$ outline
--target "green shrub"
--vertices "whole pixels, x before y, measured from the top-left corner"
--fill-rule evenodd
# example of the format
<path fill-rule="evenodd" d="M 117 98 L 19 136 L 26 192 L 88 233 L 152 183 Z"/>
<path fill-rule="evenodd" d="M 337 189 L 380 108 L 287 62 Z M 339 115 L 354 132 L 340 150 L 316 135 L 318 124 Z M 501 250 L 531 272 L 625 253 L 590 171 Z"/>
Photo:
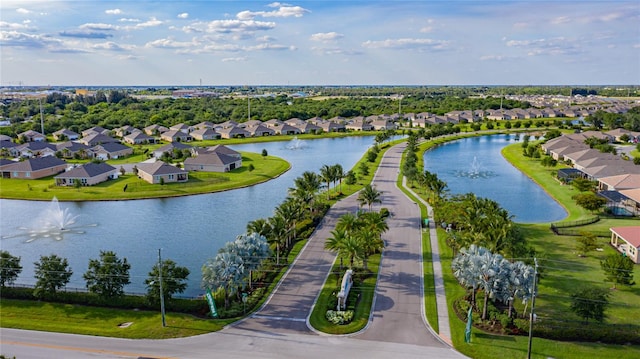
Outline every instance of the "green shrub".
<path fill-rule="evenodd" d="M 328 310 L 326 313 L 326 317 L 328 321 L 336 325 L 342 325 L 350 323 L 352 321 L 354 313 L 352 310 L 342 311 Z"/>

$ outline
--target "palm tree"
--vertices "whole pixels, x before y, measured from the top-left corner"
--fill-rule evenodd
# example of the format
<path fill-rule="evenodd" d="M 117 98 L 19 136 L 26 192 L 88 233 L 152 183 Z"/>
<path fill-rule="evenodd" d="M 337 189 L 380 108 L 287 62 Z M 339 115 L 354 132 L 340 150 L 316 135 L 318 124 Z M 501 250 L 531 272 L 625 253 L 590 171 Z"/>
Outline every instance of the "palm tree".
<path fill-rule="evenodd" d="M 344 243 L 348 235 L 345 231 L 337 228 L 331 231 L 331 237 L 326 239 L 324 248 L 329 251 L 336 252 L 340 260 L 340 268 L 342 271 L 343 265 L 343 257 L 344 253 L 343 246 L 344 248 Z"/>
<path fill-rule="evenodd" d="M 363 267 L 366 271 L 368 268 L 368 257 L 373 254 L 379 251 L 384 247 L 384 243 L 378 234 L 365 228 L 361 228 L 361 229 L 357 231 L 355 235 L 360 246 L 360 255 L 363 261 Z"/>
<path fill-rule="evenodd" d="M 282 217 L 278 216 L 274 216 L 269 219 L 269 224 L 271 229 L 267 238 L 269 242 L 275 244 L 276 248 L 276 265 L 279 265 L 279 260 L 281 251 L 281 247 L 286 240 L 287 236 L 287 230 L 286 221 Z"/>
<path fill-rule="evenodd" d="M 299 202 L 290 198 L 289 198 L 282 203 L 275 209 L 275 215 L 283 218 L 285 222 L 286 229 L 288 234 L 286 244 L 288 249 L 292 243 L 292 240 L 295 240 L 296 232 L 295 234 L 296 221 L 301 218 L 301 206 Z"/>
<path fill-rule="evenodd" d="M 353 268 L 355 259 L 359 259 L 362 258 L 363 252 L 363 247 L 360 239 L 355 236 L 350 235 L 346 236 L 343 242 L 343 247 L 344 255 L 348 257 L 350 261 L 350 268 Z"/>
<path fill-rule="evenodd" d="M 246 229 L 248 233 L 256 233 L 262 236 L 269 237 L 270 231 L 271 231 L 271 227 L 269 224 L 268 220 L 262 218 L 252 221 L 248 222 L 247 227 Z"/>
<path fill-rule="evenodd" d="M 312 193 L 313 194 L 317 193 L 320 189 L 322 185 L 320 176 L 313 172 L 309 171 L 305 171 L 302 175 L 294 180 L 295 187 Z"/>
<path fill-rule="evenodd" d="M 202 267 L 203 277 L 203 287 L 212 289 L 216 291 L 221 288 L 224 290 L 225 308 L 227 308 L 229 303 L 229 297 L 237 292 L 242 286 L 246 277 L 244 265 L 241 257 L 235 253 L 222 251 L 216 255 L 215 259 L 209 261 Z"/>
<path fill-rule="evenodd" d="M 270 249 L 267 243 L 267 239 L 264 236 L 257 233 L 252 233 L 250 234 L 245 234 L 238 236 L 234 242 L 238 253 L 243 260 L 243 263 L 246 271 L 248 271 L 249 288 L 252 288 L 252 273 L 261 266 L 263 261 L 270 256 Z"/>
<path fill-rule="evenodd" d="M 333 177 L 334 185 L 334 190 L 336 186 L 335 181 L 339 181 L 340 186 L 339 193 L 341 193 L 341 186 L 342 180 L 346 175 L 343 168 L 340 164 L 336 164 L 332 166 Z"/>
<path fill-rule="evenodd" d="M 350 213 L 346 213 L 340 217 L 336 225 L 336 229 L 342 230 L 346 232 L 348 234 L 353 233 L 353 232 L 357 227 L 358 223 L 358 219 L 357 218 L 354 214 Z"/>
<path fill-rule="evenodd" d="M 325 183 L 326 183 L 327 191 L 327 200 L 331 199 L 330 198 L 330 184 L 333 180 L 333 172 L 330 166 L 325 164 L 321 167 L 320 172 L 320 176 Z"/>
<path fill-rule="evenodd" d="M 381 196 L 382 192 L 376 190 L 374 186 L 368 184 L 358 193 L 358 201 L 361 206 L 367 205 L 370 211 L 373 204 L 376 203 L 381 203 Z"/>

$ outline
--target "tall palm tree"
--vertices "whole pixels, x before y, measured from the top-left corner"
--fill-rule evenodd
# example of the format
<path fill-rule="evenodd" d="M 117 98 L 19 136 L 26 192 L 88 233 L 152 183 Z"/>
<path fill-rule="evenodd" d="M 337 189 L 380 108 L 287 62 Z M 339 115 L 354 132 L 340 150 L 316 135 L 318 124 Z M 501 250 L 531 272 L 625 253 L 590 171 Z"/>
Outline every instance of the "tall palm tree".
<path fill-rule="evenodd" d="M 353 237 L 356 237 L 361 249 L 360 250 L 360 255 L 362 259 L 363 263 L 363 267 L 366 271 L 368 268 L 368 257 L 373 254 L 382 250 L 384 244 L 381 238 L 376 232 L 370 231 L 365 228 L 360 228 Z"/>
<path fill-rule="evenodd" d="M 269 234 L 271 230 L 271 226 L 269 224 L 268 220 L 262 218 L 252 221 L 248 222 L 247 227 L 246 229 L 248 233 L 256 233 L 262 236 L 269 237 Z"/>
<path fill-rule="evenodd" d="M 339 191 L 340 194 L 341 192 L 341 186 L 342 180 L 346 175 L 343 168 L 340 164 L 336 164 L 331 167 L 332 168 L 334 185 L 334 190 L 336 186 L 336 181 L 339 181 L 340 186 Z"/>
<path fill-rule="evenodd" d="M 270 233 L 269 231 L 270 236 L 267 236 L 268 241 L 276 246 L 276 265 L 279 265 L 280 254 L 282 245 L 286 242 L 287 238 L 287 228 L 286 221 L 282 217 L 278 216 L 274 216 L 269 219 L 269 224 L 271 228 Z"/>
<path fill-rule="evenodd" d="M 343 230 L 337 228 L 331 231 L 331 237 L 326 239 L 324 248 L 329 251 L 336 252 L 338 257 L 340 260 L 340 268 L 342 271 L 343 265 L 343 260 L 344 252 L 343 248 L 344 246 L 344 242 L 348 236 L 346 232 Z"/>
<path fill-rule="evenodd" d="M 354 214 L 350 213 L 346 213 L 340 217 L 336 225 L 336 229 L 342 230 L 349 234 L 354 232 L 358 225 L 358 220 L 356 216 Z"/>
<path fill-rule="evenodd" d="M 331 199 L 330 198 L 330 184 L 333 180 L 333 172 L 331 166 L 325 164 L 321 167 L 320 172 L 320 176 L 325 183 L 326 183 L 327 193 L 327 200 Z"/>
<path fill-rule="evenodd" d="M 322 179 L 314 172 L 309 171 L 305 171 L 302 175 L 294 180 L 295 187 L 314 194 L 318 192 L 322 185 Z"/>
<path fill-rule="evenodd" d="M 370 211 L 373 204 L 376 203 L 382 203 L 381 198 L 382 192 L 376 190 L 375 186 L 368 184 L 358 193 L 358 201 L 361 206 L 367 205 Z"/>
<path fill-rule="evenodd" d="M 275 208 L 275 215 L 283 218 L 285 222 L 286 229 L 288 234 L 286 244 L 288 249 L 289 248 L 296 236 L 295 229 L 297 221 L 301 218 L 301 206 L 299 202 L 290 198 L 289 198 Z"/>
<path fill-rule="evenodd" d="M 355 259 L 360 259 L 363 255 L 363 247 L 360 239 L 356 236 L 348 235 L 343 242 L 343 247 L 344 255 L 348 257 L 350 262 L 350 268 L 353 268 L 354 266 Z"/>

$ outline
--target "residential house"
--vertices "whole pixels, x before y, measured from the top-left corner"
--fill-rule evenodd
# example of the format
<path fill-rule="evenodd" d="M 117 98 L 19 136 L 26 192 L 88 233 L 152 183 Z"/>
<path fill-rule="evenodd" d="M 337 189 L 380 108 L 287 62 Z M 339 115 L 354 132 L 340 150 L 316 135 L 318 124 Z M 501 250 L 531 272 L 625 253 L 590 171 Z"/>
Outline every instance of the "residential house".
<path fill-rule="evenodd" d="M 295 126 L 292 126 L 299 129 L 301 133 L 310 134 L 308 133 L 315 134 L 320 133 L 324 130 L 321 127 L 309 122 L 304 122 L 303 120 L 303 123 Z"/>
<path fill-rule="evenodd" d="M 216 145 L 211 147 L 199 148 L 195 149 L 195 151 L 191 151 L 196 155 L 204 153 L 217 153 L 226 155 L 234 158 L 241 159 L 242 157 L 241 153 L 232 149 L 227 146 L 223 145 Z"/>
<path fill-rule="evenodd" d="M 226 172 L 242 167 L 242 159 L 216 152 L 207 152 L 205 153 L 199 154 L 195 157 L 190 157 L 184 160 L 184 169 L 188 171 L 217 172 Z"/>
<path fill-rule="evenodd" d="M 153 125 L 148 126 L 143 129 L 146 134 L 150 136 L 157 136 L 170 130 L 167 127 L 156 124 L 151 124 Z"/>
<path fill-rule="evenodd" d="M 105 161 L 111 159 L 116 159 L 121 157 L 125 157 L 133 154 L 133 148 L 124 145 L 119 143 L 103 143 L 105 144 L 98 145 L 91 148 L 95 158 Z"/>
<path fill-rule="evenodd" d="M 65 158 L 78 158 L 83 159 L 90 158 L 94 157 L 90 147 L 82 143 L 74 141 L 68 141 L 56 144 L 56 152 L 58 152 Z"/>
<path fill-rule="evenodd" d="M 246 129 L 250 128 L 251 127 L 262 126 L 264 125 L 262 121 L 258 120 L 248 120 L 248 121 L 241 123 L 238 126 L 242 127 Z"/>
<path fill-rule="evenodd" d="M 154 184 L 167 183 L 184 182 L 188 182 L 188 172 L 182 169 L 158 160 L 158 161 L 151 163 L 140 163 L 136 165 L 138 177 L 139 177 L 149 183 Z"/>
<path fill-rule="evenodd" d="M 36 131 L 30 130 L 26 131 L 18 134 L 18 138 L 22 138 L 27 142 L 42 142 L 46 141 L 46 136 Z"/>
<path fill-rule="evenodd" d="M 5 178 L 30 179 L 37 179 L 57 174 L 64 171 L 67 166 L 66 162 L 54 156 L 48 156 L 44 157 L 37 157 L 28 159 L 3 166 L 2 171 L 2 177 Z"/>
<path fill-rule="evenodd" d="M 640 139 L 640 132 L 636 132 L 627 130 L 622 128 L 618 128 L 613 130 L 605 132 L 605 134 L 606 134 L 613 137 L 617 142 L 622 142 L 621 137 L 626 134 L 628 138 L 629 136 L 629 142 L 637 143 Z"/>
<path fill-rule="evenodd" d="M 345 126 L 346 130 L 359 131 L 371 131 L 374 127 L 370 124 L 365 122 L 363 118 L 359 119 L 357 119 L 352 121 Z"/>
<path fill-rule="evenodd" d="M 185 134 L 189 134 L 191 131 L 195 130 L 195 128 L 191 126 L 189 126 L 183 123 L 179 123 L 179 124 L 172 125 L 169 129 L 171 131 L 179 131 Z"/>
<path fill-rule="evenodd" d="M 212 128 L 208 128 L 207 127 L 203 128 L 197 129 L 191 132 L 190 131 L 190 135 L 195 139 L 198 140 L 210 140 L 217 139 L 221 137 L 219 133 L 218 133 Z"/>
<path fill-rule="evenodd" d="M 3 140 L 1 141 L 0 142 L 0 150 L 1 154 L 0 155 L 6 157 L 18 157 L 19 155 L 18 149 L 17 149 L 20 145 L 11 141 L 7 141 Z"/>
<path fill-rule="evenodd" d="M 273 128 L 281 126 L 285 123 L 277 119 L 271 119 L 269 120 L 264 122 L 264 125 L 268 127 Z"/>
<path fill-rule="evenodd" d="M 121 138 L 138 131 L 139 132 L 140 130 L 129 125 L 125 125 L 118 128 L 117 128 L 113 131 L 117 137 L 121 137 Z"/>
<path fill-rule="evenodd" d="M 124 142 L 130 144 L 135 145 L 151 143 L 155 143 L 156 139 L 139 130 L 134 131 L 134 132 L 124 136 L 123 139 Z"/>
<path fill-rule="evenodd" d="M 57 131 L 56 131 L 52 134 L 54 139 L 54 140 L 59 141 L 69 140 L 70 141 L 78 140 L 81 136 L 79 134 L 73 131 L 66 129 L 62 129 Z"/>
<path fill-rule="evenodd" d="M 388 119 L 377 119 L 373 121 L 372 120 L 371 125 L 376 130 L 389 130 L 396 129 L 396 124 L 392 121 Z"/>
<path fill-rule="evenodd" d="M 170 142 L 187 142 L 192 141 L 193 138 L 187 133 L 184 132 L 179 130 L 169 130 L 169 131 L 162 133 L 160 136 L 162 140 Z"/>
<path fill-rule="evenodd" d="M 54 177 L 57 186 L 74 186 L 77 180 L 82 186 L 91 186 L 106 181 L 110 179 L 114 179 L 118 177 L 118 170 L 114 167 L 106 163 L 95 163 L 91 162 L 70 169 Z"/>
<path fill-rule="evenodd" d="M 301 130 L 298 128 L 290 125 L 286 123 L 281 124 L 283 125 L 273 127 L 274 131 L 278 134 L 285 135 L 296 135 L 301 133 Z"/>
<path fill-rule="evenodd" d="M 38 157 L 55 156 L 57 150 L 56 145 L 46 142 L 27 142 L 16 147 L 15 149 L 18 153 L 18 156 L 27 158 Z"/>
<path fill-rule="evenodd" d="M 325 121 L 315 124 L 318 126 L 325 132 L 343 132 L 347 129 L 346 128 L 344 124 L 340 122 L 336 122 L 328 120 L 329 121 Z"/>
<path fill-rule="evenodd" d="M 256 137 L 266 136 L 275 134 L 275 130 L 271 128 L 269 128 L 261 124 L 254 126 L 245 127 L 245 130 L 249 132 L 251 136 Z"/>
<path fill-rule="evenodd" d="M 101 133 L 92 133 L 86 136 L 85 136 L 81 139 L 79 141 L 84 144 L 91 147 L 102 144 L 111 143 L 117 143 L 120 141 L 116 139 Z"/>
<path fill-rule="evenodd" d="M 193 149 L 193 146 L 179 142 L 173 142 L 166 145 L 160 147 L 153 151 L 153 157 L 157 158 L 158 159 L 162 157 L 164 153 L 174 154 L 172 153 L 175 151 L 181 151 L 186 149 L 190 151 Z"/>
<path fill-rule="evenodd" d="M 598 178 L 599 186 L 598 186 L 600 190 L 615 191 L 629 189 L 640 188 L 640 174 L 623 174 L 621 175 Z"/>
<path fill-rule="evenodd" d="M 610 243 L 612 246 L 632 260 L 636 264 L 640 263 L 639 250 L 640 252 L 640 226 L 624 226 L 622 227 L 614 227 L 610 228 L 611 234 L 612 232 Z"/>
<path fill-rule="evenodd" d="M 251 133 L 240 127 L 225 127 L 223 128 L 217 128 L 216 131 L 220 134 L 221 138 L 227 139 L 236 138 L 243 138 L 250 137 Z"/>
<path fill-rule="evenodd" d="M 196 129 L 204 129 L 208 128 L 213 129 L 215 125 L 212 122 L 208 121 L 204 121 L 192 126 Z"/>
<path fill-rule="evenodd" d="M 103 134 L 108 135 L 109 132 L 110 131 L 100 126 L 94 126 L 81 132 L 82 136 L 82 137 L 86 137 L 92 134 Z"/>

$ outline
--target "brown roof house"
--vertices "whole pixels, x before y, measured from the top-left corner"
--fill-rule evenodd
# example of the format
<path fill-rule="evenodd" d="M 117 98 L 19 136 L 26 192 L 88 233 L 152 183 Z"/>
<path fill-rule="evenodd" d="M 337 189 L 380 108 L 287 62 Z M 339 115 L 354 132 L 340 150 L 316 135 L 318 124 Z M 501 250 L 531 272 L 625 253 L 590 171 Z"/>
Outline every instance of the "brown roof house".
<path fill-rule="evenodd" d="M 18 134 L 18 138 L 24 138 L 26 142 L 41 142 L 46 141 L 46 137 L 42 134 L 36 131 L 30 130 L 26 131 Z"/>
<path fill-rule="evenodd" d="M 63 160 L 59 159 L 54 156 L 49 156 L 45 157 L 38 157 L 25 160 L 3 166 L 2 171 L 2 177 L 5 178 L 30 179 L 37 179 L 57 174 L 64 171 L 67 167 L 67 163 Z"/>
<path fill-rule="evenodd" d="M 91 148 L 95 158 L 103 160 L 115 159 L 133 154 L 133 148 L 124 145 L 119 143 L 103 143 L 105 144 L 98 145 Z"/>
<path fill-rule="evenodd" d="M 57 186 L 74 186 L 78 180 L 82 186 L 90 186 L 112 179 L 118 178 L 118 170 L 114 167 L 106 163 L 95 163 L 91 162 L 80 166 L 75 167 L 54 177 Z"/>
<path fill-rule="evenodd" d="M 612 234 L 610 242 L 612 246 L 624 255 L 630 258 L 636 264 L 640 263 L 640 258 L 638 253 L 640 249 L 640 226 L 626 226 L 622 227 L 615 227 L 609 228 Z"/>
<path fill-rule="evenodd" d="M 194 139 L 199 140 L 210 140 L 217 139 L 221 137 L 219 133 L 218 133 L 212 128 L 204 127 L 206 128 L 203 128 L 197 129 L 191 132 L 190 133 L 190 134 Z"/>
<path fill-rule="evenodd" d="M 52 133 L 54 139 L 57 141 L 69 140 L 70 141 L 77 140 L 81 137 L 80 136 L 79 134 L 73 131 L 66 129 L 62 129 Z"/>
<path fill-rule="evenodd" d="M 136 165 L 138 177 L 152 184 L 183 182 L 188 182 L 188 172 L 184 170 L 161 161 L 157 161 L 153 163 L 140 163 Z"/>
<path fill-rule="evenodd" d="M 215 172 L 228 172 L 242 166 L 242 158 L 233 157 L 222 153 L 212 152 L 200 154 L 195 157 L 191 157 L 184 160 L 184 166 L 185 170 L 190 171 Z"/>
<path fill-rule="evenodd" d="M 155 143 L 155 138 L 150 136 L 143 132 L 138 130 L 135 131 L 123 137 L 124 142 L 134 145 L 138 144 Z"/>

